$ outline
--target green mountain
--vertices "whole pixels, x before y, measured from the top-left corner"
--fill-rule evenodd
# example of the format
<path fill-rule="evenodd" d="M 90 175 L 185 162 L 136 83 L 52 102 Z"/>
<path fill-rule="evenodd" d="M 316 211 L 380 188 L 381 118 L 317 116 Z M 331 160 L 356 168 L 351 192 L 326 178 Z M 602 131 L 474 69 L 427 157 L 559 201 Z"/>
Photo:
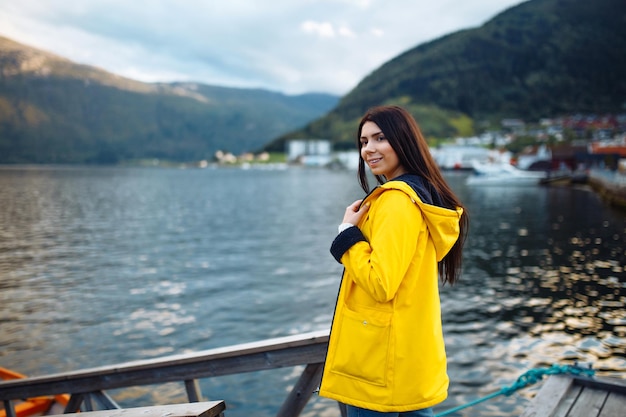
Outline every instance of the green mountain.
<path fill-rule="evenodd" d="M 371 106 L 383 104 L 399 104 L 408 108 L 417 119 L 427 137 L 442 138 L 472 134 L 481 126 L 506 118 L 520 118 L 528 120 L 578 113 L 623 113 L 626 109 L 626 0 L 532 0 L 508 9 L 478 28 L 463 30 L 420 45 L 387 62 L 364 79 L 346 96 L 332 112 L 300 129 L 282 136 L 270 144 L 266 149 L 279 149 L 287 138 L 326 137 L 335 142 L 335 147 L 353 147 L 355 131 L 360 117 Z"/>
<path fill-rule="evenodd" d="M 155 158 L 178 161 L 190 161 L 211 158 L 217 150 L 239 153 L 259 150 L 272 139 L 284 133 L 302 126 L 333 108 L 338 103 L 338 97 L 324 94 L 309 94 L 290 96 L 265 90 L 225 88 L 193 83 L 150 84 L 123 78 L 91 66 L 79 65 L 61 57 L 0 37 L 0 163 L 114 163 L 126 160 Z"/>

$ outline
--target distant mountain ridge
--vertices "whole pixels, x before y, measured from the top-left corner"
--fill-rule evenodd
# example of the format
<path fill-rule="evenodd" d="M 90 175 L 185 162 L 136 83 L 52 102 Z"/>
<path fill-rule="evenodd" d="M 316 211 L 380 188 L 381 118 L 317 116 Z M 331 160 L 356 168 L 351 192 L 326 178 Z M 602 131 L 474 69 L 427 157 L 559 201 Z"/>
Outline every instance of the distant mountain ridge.
<path fill-rule="evenodd" d="M 432 137 L 451 137 L 476 132 L 478 122 L 498 120 L 502 118 L 520 118 L 529 120 L 575 113 L 618 113 L 626 111 L 626 0 L 531 0 L 513 7 L 499 14 L 479 28 L 462 30 L 418 46 L 387 62 L 364 79 L 328 114 L 304 127 L 284 135 L 269 145 L 268 149 L 279 148 L 286 139 L 301 137 L 328 137 L 338 145 L 353 146 L 355 129 L 359 118 L 369 107 L 382 104 L 399 104 L 408 108 L 418 119 L 426 135 Z"/>
<path fill-rule="evenodd" d="M 242 89 L 211 86 L 198 83 L 145 83 L 125 78 L 88 65 L 80 65 L 59 56 L 0 37 L 0 163 L 116 163 L 124 160 L 155 158 L 177 161 L 209 160 L 218 149 L 235 153 L 258 151 L 270 140 L 321 116 L 335 106 L 339 98 L 328 94 L 305 94 L 294 96 L 258 89 Z"/>

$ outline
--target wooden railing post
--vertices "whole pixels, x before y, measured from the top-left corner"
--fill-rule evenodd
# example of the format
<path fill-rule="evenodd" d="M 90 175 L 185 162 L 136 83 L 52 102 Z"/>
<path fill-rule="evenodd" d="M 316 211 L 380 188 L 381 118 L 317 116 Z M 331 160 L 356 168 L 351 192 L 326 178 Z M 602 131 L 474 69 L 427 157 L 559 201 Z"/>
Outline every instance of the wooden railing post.
<path fill-rule="evenodd" d="M 71 413 L 75 413 L 79 411 L 84 398 L 84 394 L 80 393 L 76 393 L 71 395 L 69 400 L 65 408 L 64 413 L 64 414 Z"/>
<path fill-rule="evenodd" d="M 188 397 L 189 402 L 201 402 L 201 392 L 198 381 L 199 380 L 193 379 L 191 380 L 185 380 L 185 386 Z"/>
<path fill-rule="evenodd" d="M 98 404 L 98 408 L 102 410 L 121 409 L 121 408 L 106 392 L 102 391 L 96 391 L 91 393 L 89 397 L 94 400 Z"/>
<path fill-rule="evenodd" d="M 338 402 L 339 410 L 340 408 L 340 413 L 342 417 L 347 417 L 347 410 L 346 405 L 340 402 Z"/>
<path fill-rule="evenodd" d="M 323 363 L 315 363 L 307 365 L 300 377 L 281 407 L 276 417 L 292 417 L 299 416 L 301 412 L 306 405 L 313 393 L 320 383 L 323 369 Z"/>
<path fill-rule="evenodd" d="M 14 410 L 13 405 L 11 400 L 4 400 L 4 405 L 6 416 L 7 417 L 16 417 L 15 408 Z"/>

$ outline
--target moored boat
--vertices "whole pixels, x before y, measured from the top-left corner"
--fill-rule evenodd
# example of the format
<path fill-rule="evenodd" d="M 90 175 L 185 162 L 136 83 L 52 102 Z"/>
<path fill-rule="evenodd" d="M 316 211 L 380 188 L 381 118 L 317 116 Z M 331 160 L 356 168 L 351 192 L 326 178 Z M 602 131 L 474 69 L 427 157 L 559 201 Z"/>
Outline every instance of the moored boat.
<path fill-rule="evenodd" d="M 33 417 L 45 415 L 61 414 L 69 400 L 69 395 L 65 394 L 60 395 L 35 397 L 26 399 L 19 402 L 14 405 L 15 417 Z M 26 376 L 20 373 L 4 368 L 0 367 L 0 380 L 13 380 L 26 378 Z M 0 412 L 0 417 L 7 417 L 7 413 L 5 409 L 1 407 Z"/>
<path fill-rule="evenodd" d="M 522 170 L 508 163 L 502 162 L 482 163 L 473 160 L 472 165 L 474 174 L 467 178 L 467 184 L 472 185 L 535 185 L 539 184 L 541 180 L 546 178 L 546 173 L 542 171 L 532 171 Z"/>

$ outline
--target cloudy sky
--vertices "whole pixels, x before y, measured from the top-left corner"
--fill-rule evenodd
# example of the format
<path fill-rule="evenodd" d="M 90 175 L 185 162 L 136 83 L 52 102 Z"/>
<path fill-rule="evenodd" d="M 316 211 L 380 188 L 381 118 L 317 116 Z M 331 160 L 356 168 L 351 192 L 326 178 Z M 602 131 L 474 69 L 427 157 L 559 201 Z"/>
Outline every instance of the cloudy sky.
<path fill-rule="evenodd" d="M 94 65 L 120 75 L 147 82 L 166 81 L 192 81 L 232 87 L 264 88 L 289 94 L 308 92 L 325 92 L 340 95 L 346 94 L 364 77 L 393 57 L 420 44 L 458 30 L 480 26 L 500 12 L 524 0 L 177 0 L 0 0 L 0 36 L 50 51 L 79 63 Z"/>

